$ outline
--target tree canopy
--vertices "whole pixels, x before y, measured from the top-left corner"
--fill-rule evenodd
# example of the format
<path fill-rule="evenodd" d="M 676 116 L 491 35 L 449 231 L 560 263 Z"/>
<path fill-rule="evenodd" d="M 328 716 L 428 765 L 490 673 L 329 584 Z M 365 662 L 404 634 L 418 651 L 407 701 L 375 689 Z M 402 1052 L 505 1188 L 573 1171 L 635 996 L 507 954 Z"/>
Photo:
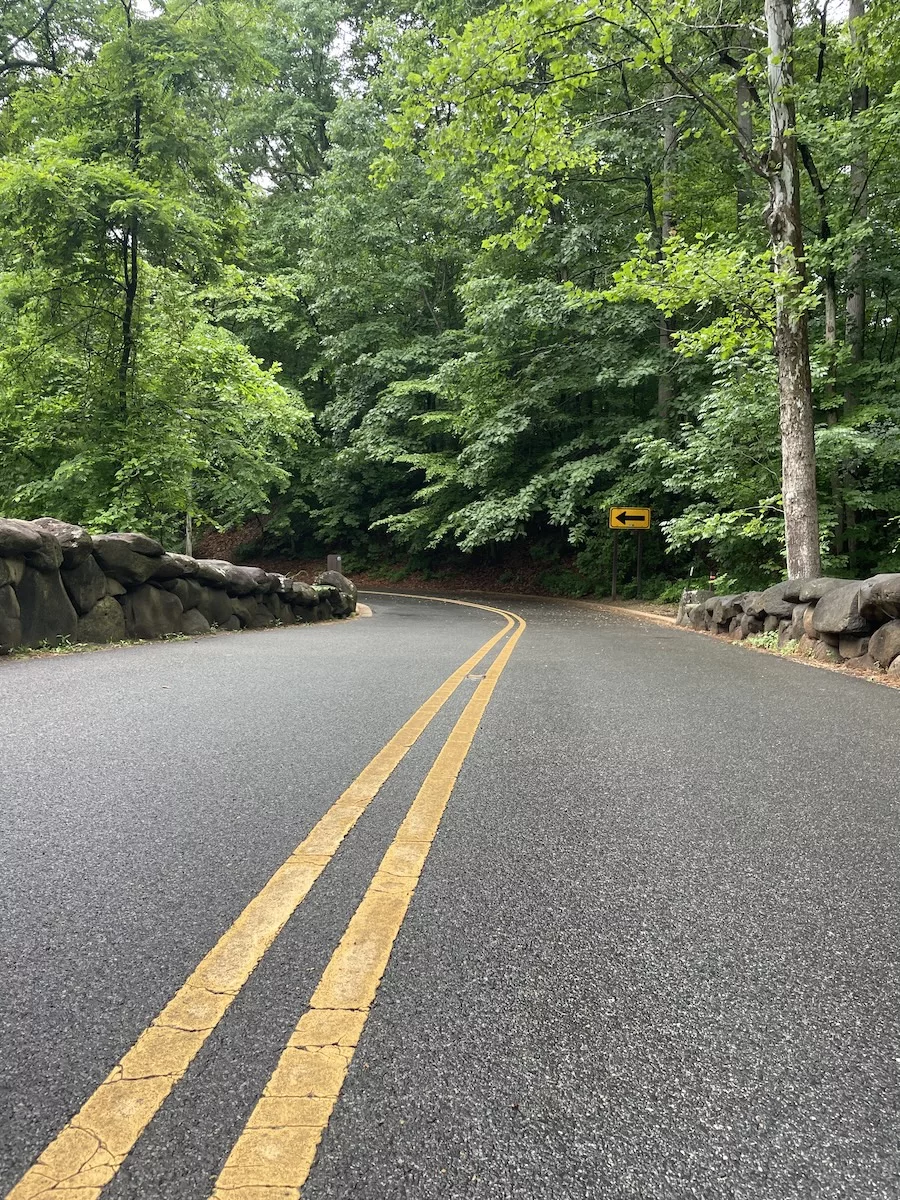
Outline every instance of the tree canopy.
<path fill-rule="evenodd" d="M 224 527 L 267 513 L 266 549 L 287 553 L 335 547 L 365 561 L 447 562 L 468 555 L 500 561 L 517 548 L 548 566 L 575 559 L 585 587 L 603 587 L 611 549 L 606 512 L 611 504 L 651 504 L 659 528 L 646 548 L 659 583 L 713 570 L 746 584 L 819 568 L 852 576 L 900 568 L 900 208 L 900 18 L 889 0 L 852 0 L 845 11 L 820 0 L 793 11 L 787 0 L 622 0 L 614 6 L 558 0 L 418 0 L 144 0 L 16 0 L 0 9 L 0 510 L 26 518 L 49 512 L 99 530 L 130 525 L 177 541 L 187 519 Z"/>

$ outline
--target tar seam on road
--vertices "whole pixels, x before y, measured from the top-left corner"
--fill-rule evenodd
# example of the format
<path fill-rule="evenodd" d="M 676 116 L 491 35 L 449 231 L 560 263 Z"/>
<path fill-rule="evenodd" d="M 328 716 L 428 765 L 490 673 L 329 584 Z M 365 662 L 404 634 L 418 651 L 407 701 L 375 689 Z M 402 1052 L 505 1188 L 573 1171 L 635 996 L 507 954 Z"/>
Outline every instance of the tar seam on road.
<path fill-rule="evenodd" d="M 149 1123 L 183 1075 L 271 945 L 396 767 L 468 675 L 514 626 L 514 616 L 496 607 L 467 603 L 505 618 L 506 624 L 450 676 L 383 747 L 315 825 L 313 829 L 238 916 L 167 1005 L 149 1025 L 77 1113 L 6 1196 L 5 1200 L 41 1200 L 52 1195 L 69 1200 L 96 1200 L 111 1181 Z"/>
<path fill-rule="evenodd" d="M 447 804 L 497 682 L 526 626 L 519 616 L 519 624 L 475 690 L 438 755 L 329 962 L 264 1091 L 219 1175 L 211 1200 L 297 1200 L 310 1171 L 351 1062 Z"/>

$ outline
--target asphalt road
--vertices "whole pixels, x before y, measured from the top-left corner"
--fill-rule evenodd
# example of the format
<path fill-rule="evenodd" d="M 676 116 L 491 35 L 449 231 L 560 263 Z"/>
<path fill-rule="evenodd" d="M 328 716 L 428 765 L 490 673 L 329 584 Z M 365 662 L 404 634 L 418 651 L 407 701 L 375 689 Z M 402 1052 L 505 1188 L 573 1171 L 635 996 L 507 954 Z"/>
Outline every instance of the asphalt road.
<path fill-rule="evenodd" d="M 303 1200 L 721 1200 L 899 1200 L 900 1185 L 900 693 L 666 627 L 558 602 L 513 603 L 529 623 L 495 689 L 451 796 L 303 1193 Z M 433 602 L 370 596 L 374 619 L 0 664 L 0 1196 L 6 1193 L 69 1120 L 343 790 L 451 672 L 504 625 L 495 613 Z M 482 680 L 489 658 L 467 677 L 366 810 L 102 1193 L 105 1200 L 206 1200 L 432 762 Z"/>

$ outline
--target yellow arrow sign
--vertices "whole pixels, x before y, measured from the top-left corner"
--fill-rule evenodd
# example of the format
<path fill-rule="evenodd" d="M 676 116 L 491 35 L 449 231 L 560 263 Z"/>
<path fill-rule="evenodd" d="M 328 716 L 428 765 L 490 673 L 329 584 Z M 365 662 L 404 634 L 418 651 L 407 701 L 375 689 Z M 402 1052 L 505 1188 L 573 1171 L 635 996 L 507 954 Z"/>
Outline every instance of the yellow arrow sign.
<path fill-rule="evenodd" d="M 631 506 L 620 506 L 609 509 L 609 527 L 613 529 L 620 529 L 641 530 L 650 528 L 651 518 L 651 508 Z"/>

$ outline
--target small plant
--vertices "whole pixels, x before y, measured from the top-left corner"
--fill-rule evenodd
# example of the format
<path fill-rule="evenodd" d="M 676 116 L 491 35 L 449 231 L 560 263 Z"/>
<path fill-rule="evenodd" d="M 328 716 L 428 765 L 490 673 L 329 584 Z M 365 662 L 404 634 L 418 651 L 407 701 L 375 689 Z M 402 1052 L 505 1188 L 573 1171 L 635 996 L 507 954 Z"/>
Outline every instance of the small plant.
<path fill-rule="evenodd" d="M 792 638 L 780 646 L 778 641 L 779 635 L 777 630 L 748 636 L 742 644 L 787 656 L 795 655 L 798 651 L 799 642 Z"/>

